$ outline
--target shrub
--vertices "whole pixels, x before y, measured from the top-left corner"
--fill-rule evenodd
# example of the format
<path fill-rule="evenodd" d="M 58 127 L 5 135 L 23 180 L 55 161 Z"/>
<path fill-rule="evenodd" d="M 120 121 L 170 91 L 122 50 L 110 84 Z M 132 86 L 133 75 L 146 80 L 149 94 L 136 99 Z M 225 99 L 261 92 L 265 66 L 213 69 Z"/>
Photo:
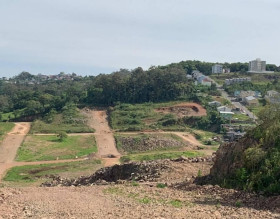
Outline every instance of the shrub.
<path fill-rule="evenodd" d="M 163 183 L 158 183 L 156 187 L 159 188 L 163 188 L 167 187 L 167 185 Z"/>
<path fill-rule="evenodd" d="M 59 132 L 58 132 L 57 136 L 59 141 L 61 142 L 65 140 L 68 136 L 66 132 L 62 131 L 61 131 Z"/>

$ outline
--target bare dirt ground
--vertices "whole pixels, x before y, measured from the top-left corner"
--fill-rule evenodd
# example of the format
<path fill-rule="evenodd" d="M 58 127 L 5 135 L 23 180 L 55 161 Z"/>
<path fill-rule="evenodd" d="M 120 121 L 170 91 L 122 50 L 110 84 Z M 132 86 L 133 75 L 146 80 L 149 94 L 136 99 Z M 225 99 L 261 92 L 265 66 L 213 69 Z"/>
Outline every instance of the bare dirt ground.
<path fill-rule="evenodd" d="M 199 174 L 208 174 L 212 164 L 208 162 L 197 163 L 179 162 L 173 162 L 168 171 L 164 171 L 156 183 L 145 182 L 133 185 L 130 181 L 123 184 L 99 185 L 79 187 L 55 187 L 49 188 L 41 187 L 19 188 L 0 188 L 0 218 L 95 218 L 167 218 L 261 218 L 280 218 L 280 199 L 278 196 L 268 198 L 240 192 L 230 189 L 223 189 L 217 186 L 199 186 L 188 182 Z M 116 149 L 113 134 L 108 125 L 105 111 L 90 111 L 90 116 L 92 116 L 91 124 L 96 130 L 95 134 L 98 146 L 99 152 L 98 156 L 103 157 L 109 154 L 116 156 L 118 158 L 103 158 L 108 166 L 116 163 L 120 155 Z M 22 126 L 24 124 L 16 126 L 12 132 L 8 134 L 3 142 L 7 143 L 1 145 L 0 152 L 1 156 L 0 171 L 4 168 L 9 168 L 15 165 L 22 165 L 31 164 L 30 162 L 14 162 L 13 160 L 16 154 L 16 150 L 28 131 L 30 125 Z M 179 132 L 174 132 L 179 136 L 193 145 L 201 145 L 192 135 Z M 59 159 L 59 161 L 39 162 L 32 162 L 32 164 L 66 162 Z M 157 188 L 157 183 L 165 183 L 169 186 L 165 188 Z M 13 144 L 12 154 L 4 155 L 10 151 L 5 149 Z"/>
<path fill-rule="evenodd" d="M 224 189 L 217 186 L 199 186 L 191 183 L 187 184 L 188 180 L 196 176 L 199 169 L 203 175 L 208 173 L 212 163 L 186 163 L 178 162 L 172 164 L 170 169 L 166 172 L 164 172 L 158 181 L 162 183 L 168 182 L 168 187 L 164 188 L 157 188 L 157 183 L 144 182 L 135 185 L 130 182 L 125 182 L 124 184 L 98 185 L 78 187 L 54 187 L 48 188 L 44 187 L 20 188 L 0 188 L 0 218 L 109 218 L 163 218 L 167 219 L 180 218 L 241 218 L 280 218 L 280 197 L 265 198 L 229 189 Z M 176 184 L 183 181 L 187 183 Z"/>
<path fill-rule="evenodd" d="M 0 180 L 1 182 L 1 178 L 8 168 L 10 168 L 13 164 L 17 151 L 20 146 L 26 135 L 29 131 L 30 127 L 30 123 L 15 123 L 15 126 L 12 131 L 7 134 L 2 142 L 0 146 Z"/>
<path fill-rule="evenodd" d="M 200 105 L 196 103 L 183 103 L 168 107 L 162 107 L 155 110 L 155 111 L 160 113 L 169 114 L 169 113 L 174 114 L 178 117 L 181 118 L 185 116 L 206 116 L 207 114 L 206 109 L 205 109 Z"/>
<path fill-rule="evenodd" d="M 120 154 L 117 150 L 113 133 L 110 128 L 108 124 L 106 110 L 88 110 L 86 112 L 89 118 L 89 126 L 95 129 L 95 133 L 94 133 L 96 140 L 98 149 L 97 156 L 101 158 L 105 161 L 105 166 L 109 166 L 120 163 L 119 162 Z"/>

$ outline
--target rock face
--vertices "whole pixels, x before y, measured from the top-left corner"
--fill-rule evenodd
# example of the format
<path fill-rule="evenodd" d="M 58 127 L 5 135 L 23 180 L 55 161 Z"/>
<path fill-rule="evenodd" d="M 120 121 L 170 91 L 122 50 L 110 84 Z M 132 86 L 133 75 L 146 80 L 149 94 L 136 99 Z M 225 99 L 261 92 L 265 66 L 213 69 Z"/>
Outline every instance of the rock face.
<path fill-rule="evenodd" d="M 249 138 L 241 138 L 243 139 L 239 139 L 239 141 L 230 143 L 226 143 L 221 145 L 216 153 L 216 157 L 214 159 L 214 164 L 210 171 L 210 175 L 206 178 L 212 181 L 212 182 L 217 183 L 222 182 L 224 178 L 231 176 L 235 173 L 237 169 L 242 168 L 244 165 L 244 152 L 250 147 L 256 143 L 253 139 Z"/>

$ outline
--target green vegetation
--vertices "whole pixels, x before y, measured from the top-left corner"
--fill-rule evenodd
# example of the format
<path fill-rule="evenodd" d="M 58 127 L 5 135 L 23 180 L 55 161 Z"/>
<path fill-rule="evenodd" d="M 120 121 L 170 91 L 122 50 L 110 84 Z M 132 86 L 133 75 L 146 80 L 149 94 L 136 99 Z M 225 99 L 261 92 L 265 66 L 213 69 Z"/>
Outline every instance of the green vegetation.
<path fill-rule="evenodd" d="M 135 105 L 129 104 L 120 104 L 111 109 L 110 114 L 110 124 L 113 129 L 120 131 L 139 131 L 148 129 L 153 130 L 161 129 L 164 130 L 185 130 L 185 126 L 177 124 L 177 116 L 174 114 L 165 114 L 157 112 L 156 113 L 156 109 L 163 107 L 167 107 L 181 103 L 180 101 L 175 102 L 159 103 L 155 103 L 133 104 Z"/>
<path fill-rule="evenodd" d="M 207 131 L 197 130 L 192 130 L 192 132 L 198 141 L 199 140 L 202 144 L 207 145 L 218 145 L 221 143 L 218 141 L 211 140 L 215 137 L 221 138 L 222 136 L 219 134 Z"/>
<path fill-rule="evenodd" d="M 280 79 L 280 74 L 279 72 L 273 73 L 255 74 L 254 73 L 242 72 L 243 73 L 233 72 L 235 73 L 217 74 L 212 74 L 210 77 L 214 80 L 221 85 L 223 85 L 226 78 L 227 79 L 235 78 L 242 77 L 240 78 L 246 77 L 250 77 L 252 81 L 253 84 L 260 85 L 265 85 L 269 83 L 273 83 L 273 81 L 278 80 Z"/>
<path fill-rule="evenodd" d="M 183 202 L 177 199 L 176 200 L 172 200 L 169 202 L 173 207 L 180 208 L 183 206 Z"/>
<path fill-rule="evenodd" d="M 58 132 L 58 135 L 57 136 L 59 141 L 62 142 L 68 137 L 67 133 L 62 131 L 63 132 Z"/>
<path fill-rule="evenodd" d="M 231 170 L 231 173 L 224 173 L 222 185 L 228 187 L 233 187 L 250 191 L 260 192 L 268 195 L 275 194 L 280 194 L 280 134 L 280 105 L 272 105 L 270 106 L 266 106 L 259 114 L 259 125 L 251 131 L 249 131 L 243 140 L 239 142 L 239 145 L 235 145 L 235 147 L 238 152 L 234 151 L 228 154 L 232 154 L 231 158 L 223 157 L 223 160 L 227 160 L 236 168 Z"/>
<path fill-rule="evenodd" d="M 52 160 L 56 160 L 57 158 L 62 159 L 73 159 L 77 157 L 81 157 L 91 154 L 89 153 L 97 152 L 97 148 L 94 136 L 70 136 L 61 142 L 56 136 L 37 136 L 29 135 L 24 142 L 20 148 L 19 148 L 16 160 L 19 161 L 33 161 Z"/>
<path fill-rule="evenodd" d="M 15 167 L 12 168 L 8 171 L 3 180 L 6 182 L 12 182 L 16 184 L 31 183 L 39 181 L 46 180 L 46 176 L 51 175 L 57 175 L 70 177 L 74 177 L 85 174 L 92 174 L 96 170 L 102 166 L 100 160 L 88 160 L 86 161 L 80 161 L 64 163 L 52 164 L 30 165 Z"/>
<path fill-rule="evenodd" d="M 257 106 L 249 106 L 248 109 L 256 115 L 257 115 L 265 108 L 261 105 Z"/>
<path fill-rule="evenodd" d="M 167 187 L 167 185 L 163 183 L 158 183 L 156 187 L 159 188 L 163 188 Z"/>
<path fill-rule="evenodd" d="M 241 201 L 236 201 L 235 206 L 239 208 L 243 206 L 242 205 Z"/>
<path fill-rule="evenodd" d="M 62 109 L 62 113 L 60 114 L 53 110 L 45 115 L 42 122 L 42 120 L 36 120 L 36 121 L 32 123 L 31 131 L 29 132 L 34 133 L 60 133 L 64 132 L 69 133 L 89 133 L 94 131 L 93 129 L 88 127 L 86 118 L 80 114 L 76 107 L 73 105 L 67 105 Z"/>
<path fill-rule="evenodd" d="M 50 124 L 48 124 L 42 121 L 38 120 L 32 123 L 31 129 L 30 133 L 47 133 L 45 134 L 52 133 L 57 133 L 63 131 L 61 132 L 72 133 L 91 133 L 95 131 L 91 128 L 90 128 L 83 124 L 78 125 L 72 124 L 65 124 L 61 122 L 60 123 L 59 116 L 56 117 L 59 119 L 55 120 L 54 121 L 54 122 Z"/>
<path fill-rule="evenodd" d="M 163 152 L 153 152 L 138 154 L 133 154 L 122 156 L 120 160 L 121 162 L 136 161 L 147 161 L 151 160 L 168 159 L 175 159 L 181 157 L 179 156 L 192 157 L 202 156 L 204 154 L 194 151 L 165 151 Z"/>
<path fill-rule="evenodd" d="M 151 203 L 152 201 L 149 197 L 146 197 L 142 198 L 138 200 L 140 203 L 147 204 Z"/>
<path fill-rule="evenodd" d="M 212 107 L 209 107 L 207 103 L 212 99 L 201 97 L 197 100 L 200 102 L 207 108 L 207 116 L 182 116 L 179 108 L 178 111 L 169 114 L 166 110 L 164 114 L 161 109 L 165 107 L 175 106 L 181 102 L 156 103 L 134 104 L 136 105 L 126 104 L 120 104 L 116 106 L 110 110 L 110 123 L 112 128 L 118 131 L 130 131 L 153 130 L 176 131 L 187 131 L 190 127 L 218 132 L 220 131 L 220 125 L 223 121 L 216 109 Z"/>
<path fill-rule="evenodd" d="M 135 181 L 132 181 L 131 184 L 133 186 L 139 186 L 139 183 Z"/>
<path fill-rule="evenodd" d="M 232 118 L 232 120 L 239 121 L 246 121 L 251 120 L 247 115 L 243 114 L 239 113 L 241 114 L 234 114 Z"/>
<path fill-rule="evenodd" d="M 0 122 L 0 143 L 2 139 L 3 140 L 4 137 L 6 133 L 12 130 L 14 126 L 14 123 Z"/>
<path fill-rule="evenodd" d="M 157 196 L 148 193 L 142 190 L 139 193 L 135 188 L 134 192 L 129 191 L 125 190 L 129 187 L 111 186 L 110 187 L 103 190 L 104 193 L 107 194 L 116 195 L 125 197 L 130 198 L 135 201 L 144 204 L 150 204 L 150 203 L 162 205 L 167 206 L 171 206 L 175 208 L 180 208 L 184 206 L 188 206 L 189 207 L 194 205 L 194 203 L 191 203 L 186 200 L 170 199 L 160 195 L 160 191 L 156 192 Z M 165 187 L 158 187 L 160 189 Z"/>
<path fill-rule="evenodd" d="M 86 123 L 87 123 L 86 118 L 80 114 L 80 113 L 75 106 L 70 104 L 63 107 L 62 112 L 63 113 L 59 114 L 54 110 L 52 110 L 44 116 L 43 121 L 38 120 L 33 123 L 31 129 L 31 133 L 57 133 L 59 132 L 74 133 L 93 132 L 94 130 L 88 127 Z"/>

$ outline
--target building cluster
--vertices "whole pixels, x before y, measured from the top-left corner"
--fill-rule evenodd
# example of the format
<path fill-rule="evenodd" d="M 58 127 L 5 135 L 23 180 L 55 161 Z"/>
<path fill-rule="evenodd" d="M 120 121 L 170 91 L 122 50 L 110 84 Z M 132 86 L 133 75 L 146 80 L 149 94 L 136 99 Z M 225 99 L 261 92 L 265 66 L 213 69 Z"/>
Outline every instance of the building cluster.
<path fill-rule="evenodd" d="M 1 80 L 7 83 L 12 83 L 27 84 L 31 85 L 35 84 L 39 84 L 48 81 L 62 81 L 62 80 L 66 81 L 70 81 L 80 79 L 82 79 L 82 76 L 78 76 L 75 74 L 64 74 L 61 73 L 57 75 L 44 75 L 40 74 L 36 75 L 31 78 L 29 78 L 21 79 L 16 77 L 8 79 L 9 78 L 4 77 L 0 78 L 0 80 Z"/>
<path fill-rule="evenodd" d="M 273 104 L 278 103 L 280 103 L 280 93 L 276 91 L 272 90 L 268 91 L 267 92 L 267 93 L 264 98 L 265 98 L 266 101 Z"/>
<path fill-rule="evenodd" d="M 225 79 L 225 85 L 229 85 L 241 83 L 246 82 L 251 82 L 251 78 L 249 77 L 245 77 L 243 78 L 239 78 Z"/>
<path fill-rule="evenodd" d="M 223 65 L 219 64 L 214 64 L 216 65 L 212 66 L 212 73 L 214 74 L 229 73 L 230 73 L 230 68 L 224 68 Z"/>
<path fill-rule="evenodd" d="M 199 71 L 198 70 L 194 70 L 192 73 L 192 77 L 195 81 L 196 86 L 198 84 L 207 86 L 211 86 L 212 84 L 212 80 L 207 76 L 206 76 Z"/>
<path fill-rule="evenodd" d="M 258 91 L 235 91 L 234 93 L 234 97 L 235 97 L 237 101 L 242 102 L 246 105 L 253 106 L 257 106 L 259 104 L 258 99 L 261 98 L 261 93 Z"/>
<path fill-rule="evenodd" d="M 222 106 L 222 104 L 218 101 L 211 101 L 213 102 L 209 102 L 208 105 L 216 107 L 216 108 L 219 113 L 221 117 L 231 122 L 225 124 L 223 124 L 221 126 L 222 128 L 226 130 L 226 132 L 224 136 L 224 140 L 229 141 L 234 141 L 240 138 L 245 135 L 245 133 L 241 125 L 232 125 L 231 123 L 232 118 L 235 114 L 233 111 L 240 113 L 240 110 L 233 109 L 227 106 Z"/>
<path fill-rule="evenodd" d="M 255 59 L 257 60 L 253 60 L 249 62 L 248 71 L 250 73 L 273 73 L 273 71 L 266 71 L 266 61 L 263 61 L 259 58 Z M 226 73 L 230 73 L 230 68 L 226 68 L 222 65 L 220 64 L 216 64 L 212 66 L 212 74 L 219 74 Z"/>

